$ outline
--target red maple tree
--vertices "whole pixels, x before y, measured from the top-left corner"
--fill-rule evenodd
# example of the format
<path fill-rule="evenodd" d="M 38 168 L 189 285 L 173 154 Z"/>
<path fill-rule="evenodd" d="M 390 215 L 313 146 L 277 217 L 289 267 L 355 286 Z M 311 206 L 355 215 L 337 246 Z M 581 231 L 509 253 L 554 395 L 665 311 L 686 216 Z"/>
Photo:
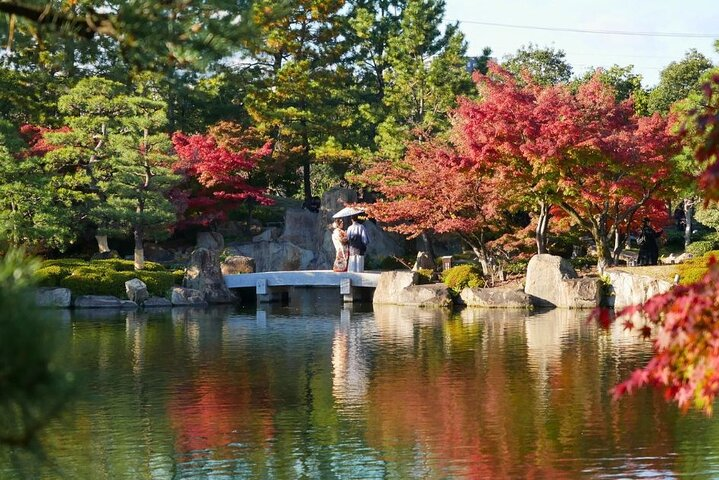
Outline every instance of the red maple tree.
<path fill-rule="evenodd" d="M 635 114 L 631 101 L 617 102 L 613 90 L 596 78 L 582 85 L 574 92 L 567 86 L 540 86 L 527 79 L 521 85 L 509 74 L 496 65 L 492 65 L 487 75 L 475 74 L 475 79 L 482 94 L 480 100 L 464 99 L 455 113 L 453 138 L 462 154 L 471 162 L 472 168 L 479 169 L 489 176 L 499 175 L 507 180 L 503 194 L 514 196 L 513 201 L 527 205 L 534 204 L 539 215 L 537 227 L 538 253 L 546 252 L 546 229 L 552 204 L 559 206 L 579 225 L 591 233 L 597 246 L 600 269 L 612 261 L 610 243 L 616 235 L 619 226 L 627 223 L 646 202 L 657 195 L 670 178 L 670 158 L 679 144 L 669 132 L 667 121 L 659 116 L 640 118 Z"/>
<path fill-rule="evenodd" d="M 249 199 L 259 204 L 266 205 L 273 203 L 266 195 L 263 188 L 253 186 L 248 183 L 249 174 L 255 167 L 260 159 L 270 153 L 269 145 L 265 145 L 258 149 L 247 148 L 236 151 L 231 151 L 220 146 L 212 135 L 202 135 L 198 134 L 189 136 L 177 131 L 172 137 L 173 145 L 179 159 L 173 167 L 176 173 L 183 173 L 186 177 L 185 186 L 172 194 L 177 207 L 185 213 L 178 226 L 195 225 L 207 226 L 216 222 L 226 220 L 228 211 L 236 208 Z"/>

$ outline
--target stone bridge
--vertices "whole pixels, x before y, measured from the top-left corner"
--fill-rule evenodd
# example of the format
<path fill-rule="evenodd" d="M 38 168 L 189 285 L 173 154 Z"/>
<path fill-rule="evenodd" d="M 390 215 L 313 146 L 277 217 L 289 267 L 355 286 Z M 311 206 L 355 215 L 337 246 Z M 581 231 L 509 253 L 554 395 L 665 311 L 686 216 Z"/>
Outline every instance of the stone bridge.
<path fill-rule="evenodd" d="M 282 271 L 236 274 L 223 275 L 227 288 L 255 288 L 258 303 L 263 303 L 280 300 L 284 296 L 288 296 L 292 288 L 313 287 L 337 287 L 345 302 L 351 302 L 361 297 L 371 299 L 371 295 L 377 286 L 380 276 L 380 272 L 336 272 L 325 270 L 304 270 L 300 271 Z"/>

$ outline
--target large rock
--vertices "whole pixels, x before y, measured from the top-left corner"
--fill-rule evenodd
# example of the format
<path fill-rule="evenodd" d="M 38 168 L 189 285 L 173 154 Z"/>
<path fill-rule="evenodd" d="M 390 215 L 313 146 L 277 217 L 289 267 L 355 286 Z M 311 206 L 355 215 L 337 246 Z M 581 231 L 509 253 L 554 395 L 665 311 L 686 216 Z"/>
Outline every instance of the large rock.
<path fill-rule="evenodd" d="M 36 292 L 36 304 L 41 307 L 58 308 L 68 308 L 71 304 L 71 292 L 68 288 L 50 287 L 40 287 Z"/>
<path fill-rule="evenodd" d="M 610 285 L 610 305 L 613 305 L 615 309 L 620 309 L 630 305 L 634 305 L 643 303 L 654 295 L 664 293 L 672 288 L 672 284 L 669 282 L 645 276 L 635 275 L 621 271 L 609 271 L 605 273 L 608 276 Z"/>
<path fill-rule="evenodd" d="M 498 308 L 532 309 L 533 305 L 531 297 L 523 291 L 503 288 L 474 288 L 466 287 L 460 294 L 459 301 L 469 307 Z"/>
<path fill-rule="evenodd" d="M 301 248 L 289 242 L 261 242 L 259 243 L 246 244 L 228 248 L 225 252 L 230 252 L 234 255 L 249 257 L 255 259 L 255 267 L 257 272 L 303 270 L 307 270 L 312 268 L 315 255 L 312 251 Z"/>
<path fill-rule="evenodd" d="M 138 304 L 142 304 L 145 300 L 149 298 L 149 295 L 146 284 L 141 280 L 137 278 L 134 278 L 125 282 L 125 287 L 128 299 Z"/>
<path fill-rule="evenodd" d="M 233 255 L 226 258 L 221 264 L 221 271 L 223 275 L 249 273 L 254 273 L 256 268 L 255 261 L 253 258 L 244 256 Z"/>
<path fill-rule="evenodd" d="M 533 256 L 528 265 L 524 292 L 531 296 L 535 306 L 553 306 L 563 308 L 592 308 L 597 306 L 600 300 L 601 290 L 599 279 L 590 277 L 579 279 L 569 260 L 561 257 L 547 254 L 542 254 Z"/>
<path fill-rule="evenodd" d="M 72 305 L 76 308 L 104 308 L 127 309 L 134 309 L 138 307 L 136 303 L 129 300 L 122 300 L 114 296 L 100 295 L 82 295 L 75 298 Z"/>
<path fill-rule="evenodd" d="M 234 301 L 234 297 L 226 285 L 221 271 L 218 251 L 199 248 L 192 253 L 184 279 L 184 287 L 199 290 L 204 296 L 205 300 L 209 303 L 229 303 Z"/>
<path fill-rule="evenodd" d="M 449 307 L 453 303 L 447 285 L 441 284 L 416 285 L 418 277 L 417 272 L 397 271 L 381 273 L 373 298 L 373 303 L 426 307 Z"/>
<path fill-rule="evenodd" d="M 224 248 L 224 239 L 221 233 L 215 232 L 198 232 L 196 240 L 196 248 L 199 249 L 205 248 L 206 249 L 216 251 L 222 251 Z"/>
<path fill-rule="evenodd" d="M 207 305 L 205 297 L 201 291 L 195 289 L 180 287 L 174 287 L 171 291 L 171 304 L 177 306 L 203 306 Z"/>

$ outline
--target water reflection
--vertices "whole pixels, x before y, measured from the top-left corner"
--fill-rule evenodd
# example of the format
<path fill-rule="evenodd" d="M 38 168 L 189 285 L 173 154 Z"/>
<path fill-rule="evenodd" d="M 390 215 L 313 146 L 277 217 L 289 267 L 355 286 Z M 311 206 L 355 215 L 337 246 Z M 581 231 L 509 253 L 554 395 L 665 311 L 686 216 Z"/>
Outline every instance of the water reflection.
<path fill-rule="evenodd" d="M 693 415 L 681 417 L 657 395 L 646 393 L 619 403 L 612 403 L 606 391 L 648 356 L 648 345 L 616 327 L 606 331 L 586 322 L 584 312 L 557 310 L 535 313 L 522 311 L 467 309 L 455 315 L 448 311 L 388 306 L 371 310 L 323 304 L 318 309 L 307 297 L 287 306 L 248 311 L 232 309 L 179 309 L 146 313 L 78 311 L 57 326 L 68 333 L 68 358 L 84 381 L 85 392 L 64 418 L 48 429 L 43 443 L 53 466 L 32 459 L 31 478 L 80 478 L 457 478 L 564 478 L 713 476 L 719 467 L 715 449 L 719 442 L 719 423 Z M 19 478 L 6 450 L 0 450 L 0 478 Z"/>

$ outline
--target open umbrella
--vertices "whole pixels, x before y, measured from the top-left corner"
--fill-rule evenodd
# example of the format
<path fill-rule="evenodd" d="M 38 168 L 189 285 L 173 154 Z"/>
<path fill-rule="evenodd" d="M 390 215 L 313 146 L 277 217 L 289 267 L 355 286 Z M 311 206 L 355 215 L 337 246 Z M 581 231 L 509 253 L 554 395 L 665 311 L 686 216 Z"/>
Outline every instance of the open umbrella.
<path fill-rule="evenodd" d="M 332 216 L 332 218 L 341 218 L 356 215 L 365 211 L 363 210 L 358 208 L 350 207 L 345 207 L 339 211 Z"/>

